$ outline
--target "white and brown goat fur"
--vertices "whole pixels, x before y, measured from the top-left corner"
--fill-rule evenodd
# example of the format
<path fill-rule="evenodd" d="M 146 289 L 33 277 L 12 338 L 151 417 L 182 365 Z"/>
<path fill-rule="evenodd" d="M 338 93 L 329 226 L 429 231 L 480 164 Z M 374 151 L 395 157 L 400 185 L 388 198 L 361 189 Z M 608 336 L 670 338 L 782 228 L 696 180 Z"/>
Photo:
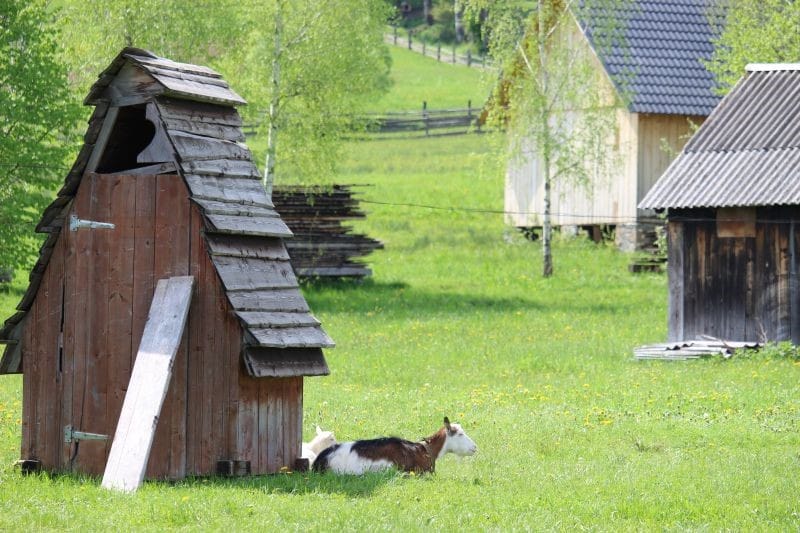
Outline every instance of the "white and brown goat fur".
<path fill-rule="evenodd" d="M 316 429 L 316 435 L 309 443 L 303 442 L 302 445 L 301 457 L 308 459 L 309 465 L 313 465 L 318 454 L 327 448 L 336 444 L 336 440 L 332 431 L 323 431 L 317 424 Z"/>
<path fill-rule="evenodd" d="M 434 471 L 436 461 L 449 452 L 461 456 L 469 456 L 477 453 L 477 446 L 458 424 L 452 423 L 445 416 L 444 426 L 432 435 L 419 442 L 414 442 L 395 437 L 389 437 L 340 443 L 325 449 L 317 457 L 312 468 L 318 472 L 331 471 L 338 474 L 349 474 L 360 475 L 366 472 L 382 470 L 393 467 L 405 472 L 421 473 Z"/>

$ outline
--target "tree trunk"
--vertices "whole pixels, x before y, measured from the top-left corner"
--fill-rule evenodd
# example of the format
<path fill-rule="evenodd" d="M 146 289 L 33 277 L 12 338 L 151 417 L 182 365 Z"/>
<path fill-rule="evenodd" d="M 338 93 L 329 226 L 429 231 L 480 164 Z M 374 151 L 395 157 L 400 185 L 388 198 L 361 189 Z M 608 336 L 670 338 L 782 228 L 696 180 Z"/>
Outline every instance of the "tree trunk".
<path fill-rule="evenodd" d="M 427 25 L 432 25 L 434 21 L 431 11 L 432 11 L 432 0 L 423 0 L 423 9 L 424 19 Z"/>
<path fill-rule="evenodd" d="M 456 42 L 463 42 L 465 38 L 465 31 L 463 23 L 463 9 L 459 1 L 460 0 L 454 0 L 454 10 L 455 30 Z"/>
<path fill-rule="evenodd" d="M 282 6 L 281 2 L 277 2 L 276 6 L 274 34 L 274 46 L 272 62 L 271 91 L 270 104 L 268 114 L 268 140 L 263 185 L 268 196 L 271 200 L 275 174 L 275 165 L 278 129 L 277 124 L 279 111 L 280 97 L 282 38 L 283 34 Z"/>
<path fill-rule="evenodd" d="M 543 0 L 538 0 L 538 31 L 537 40 L 539 56 L 539 78 L 540 88 L 544 103 L 542 107 L 541 116 L 540 153 L 542 160 L 544 187 L 543 237 L 542 241 L 543 251 L 543 277 L 550 277 L 553 273 L 552 253 L 551 244 L 552 238 L 551 215 L 551 142 L 552 138 L 549 112 L 546 105 L 549 86 L 546 56 L 547 50 L 545 41 L 547 28 L 545 8 Z"/>

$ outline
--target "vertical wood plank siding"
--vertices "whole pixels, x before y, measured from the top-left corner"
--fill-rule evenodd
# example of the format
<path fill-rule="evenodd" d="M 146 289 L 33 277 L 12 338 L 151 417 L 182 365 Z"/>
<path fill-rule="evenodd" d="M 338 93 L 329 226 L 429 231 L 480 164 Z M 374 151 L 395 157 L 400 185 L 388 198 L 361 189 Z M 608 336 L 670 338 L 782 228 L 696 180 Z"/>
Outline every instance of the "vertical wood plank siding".
<path fill-rule="evenodd" d="M 789 222 L 800 219 L 800 207 L 758 208 L 755 237 L 718 237 L 713 209 L 701 209 L 671 212 L 668 229 L 669 243 L 669 340 L 695 339 L 702 334 L 733 341 L 770 341 L 799 340 L 800 332 L 792 323 L 792 309 L 799 309 L 798 295 L 792 292 L 791 274 L 800 268 L 797 228 Z M 790 247 L 790 238 L 795 239 L 795 248 Z"/>

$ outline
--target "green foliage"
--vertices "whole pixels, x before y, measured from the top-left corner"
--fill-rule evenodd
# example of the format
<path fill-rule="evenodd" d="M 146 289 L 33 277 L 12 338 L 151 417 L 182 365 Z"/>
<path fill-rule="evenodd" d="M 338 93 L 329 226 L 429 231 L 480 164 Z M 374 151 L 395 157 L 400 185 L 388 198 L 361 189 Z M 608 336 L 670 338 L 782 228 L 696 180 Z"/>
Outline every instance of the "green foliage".
<path fill-rule="evenodd" d="M 185 62 L 207 63 L 219 58 L 230 48 L 240 46 L 241 36 L 238 31 L 245 13 L 238 8 L 242 3 L 229 0 L 175 1 L 166 3 L 160 0 L 54 0 L 62 9 L 58 20 L 63 38 L 62 45 L 69 60 L 71 80 L 80 99 L 84 96 L 102 71 L 125 45 L 144 48 L 164 57 Z"/>
<path fill-rule="evenodd" d="M 318 182 L 331 174 L 337 160 L 337 152 L 342 136 L 348 132 L 352 120 L 351 115 L 363 109 L 370 101 L 384 93 L 389 87 L 388 75 L 390 63 L 387 47 L 383 43 L 383 29 L 389 13 L 385 3 L 380 0 L 354 3 L 346 0 L 319 2 L 308 0 L 293 2 L 256 0 L 239 2 L 247 17 L 239 31 L 241 46 L 232 49 L 220 63 L 221 68 L 251 104 L 244 111 L 248 120 L 261 122 L 266 127 L 264 113 L 275 95 L 279 107 L 275 120 L 280 139 L 277 145 L 277 183 L 289 181 Z M 271 24 L 279 8 L 282 15 L 284 33 L 277 49 Z M 280 64 L 280 81 L 279 94 L 273 95 L 270 80 L 275 59 Z"/>
<path fill-rule="evenodd" d="M 784 0 L 765 0 L 758 2 L 746 0 L 718 0 L 709 15 L 714 22 L 723 21 L 719 36 L 714 42 L 714 54 L 707 67 L 714 73 L 720 86 L 720 92 L 725 94 L 744 74 L 747 63 L 800 62 L 800 2 Z"/>
<path fill-rule="evenodd" d="M 0 5 L 0 121 L 0 253 L 0 266 L 29 267 L 38 239 L 32 235 L 34 227 L 50 198 L 51 191 L 62 178 L 68 155 L 76 150 L 71 135 L 79 111 L 69 92 L 66 68 L 63 63 L 58 49 L 59 35 L 52 24 L 58 13 L 48 13 L 45 1 L 4 0 Z"/>

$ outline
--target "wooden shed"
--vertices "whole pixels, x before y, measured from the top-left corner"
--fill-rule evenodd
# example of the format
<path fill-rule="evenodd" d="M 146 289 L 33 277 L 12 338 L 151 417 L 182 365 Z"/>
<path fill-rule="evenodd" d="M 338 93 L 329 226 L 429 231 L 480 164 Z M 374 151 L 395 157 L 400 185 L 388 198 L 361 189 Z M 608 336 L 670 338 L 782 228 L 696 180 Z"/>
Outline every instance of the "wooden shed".
<path fill-rule="evenodd" d="M 178 479 L 188 475 L 207 475 L 234 465 L 239 472 L 270 473 L 294 464 L 300 454 L 304 376 L 329 374 L 322 350 L 333 345 L 301 295 L 282 239 L 292 235 L 267 198 L 243 136 L 236 106 L 245 103 L 213 69 L 174 62 L 140 49 L 124 48 L 93 86 L 84 103 L 94 106 L 83 146 L 55 201 L 47 208 L 36 230 L 48 234 L 17 313 L 5 322 L 0 338 L 7 345 L 0 365 L 0 373 L 23 373 L 22 459 L 37 462 L 44 470 L 102 474 L 111 442 L 97 435 L 113 437 L 157 279 L 190 274 L 195 280 L 188 319 L 157 428 L 146 477 Z"/>
<path fill-rule="evenodd" d="M 574 12 L 568 27 L 557 33 L 559 46 L 577 49 L 576 53 L 589 57 L 595 71 L 598 94 L 610 95 L 607 104 L 617 106 L 615 136 L 608 139 L 607 146 L 614 154 L 614 164 L 593 173 L 590 182 L 583 184 L 558 181 L 554 184 L 551 205 L 553 226 L 577 226 L 596 231 L 603 226 L 616 228 L 617 243 L 622 249 L 631 250 L 645 244 L 644 234 L 653 227 L 645 222 L 653 216 L 652 211 L 637 209 L 638 204 L 688 140 L 694 124 L 700 125 L 720 100 L 713 91 L 714 80 L 703 64 L 713 53 L 710 0 L 630 0 L 600 13 Z M 534 229 L 541 227 L 544 208 L 544 182 L 537 157 L 530 153 L 509 163 L 506 174 L 505 193 L 506 221 L 519 228 Z M 610 18 L 622 26 L 622 35 L 615 47 L 600 46 L 595 41 L 596 28 Z"/>
<path fill-rule="evenodd" d="M 667 209 L 668 222 L 669 340 L 692 339 L 704 334 L 732 341 L 800 341 L 800 287 L 798 281 L 800 256 L 800 64 L 749 65 L 744 77 L 719 105 L 640 204 L 643 209 Z"/>

